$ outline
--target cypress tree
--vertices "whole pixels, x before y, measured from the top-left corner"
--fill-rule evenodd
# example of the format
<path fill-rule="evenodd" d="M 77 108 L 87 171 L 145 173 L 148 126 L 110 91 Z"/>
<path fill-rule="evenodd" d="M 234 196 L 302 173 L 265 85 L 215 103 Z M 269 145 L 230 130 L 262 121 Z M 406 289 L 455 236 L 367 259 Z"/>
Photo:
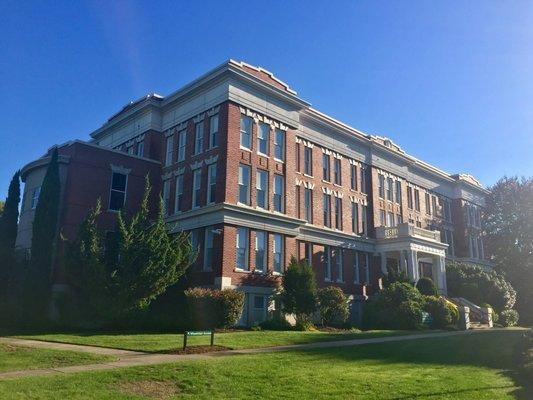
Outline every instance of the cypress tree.
<path fill-rule="evenodd" d="M 19 213 L 20 191 L 20 173 L 18 170 L 14 175 L 10 183 L 6 200 L 3 204 L 3 209 L 0 218 L 0 300 L 5 300 L 11 276 L 14 260 L 14 248 L 16 239 Z"/>
<path fill-rule="evenodd" d="M 30 304 L 31 309 L 26 310 L 36 317 L 41 318 L 45 317 L 46 310 L 48 305 L 50 290 L 50 281 L 52 264 L 56 247 L 60 189 L 60 184 L 58 158 L 58 149 L 54 148 L 42 185 L 34 217 L 32 235 L 31 258 L 29 269 L 28 283 L 27 287 Z"/>

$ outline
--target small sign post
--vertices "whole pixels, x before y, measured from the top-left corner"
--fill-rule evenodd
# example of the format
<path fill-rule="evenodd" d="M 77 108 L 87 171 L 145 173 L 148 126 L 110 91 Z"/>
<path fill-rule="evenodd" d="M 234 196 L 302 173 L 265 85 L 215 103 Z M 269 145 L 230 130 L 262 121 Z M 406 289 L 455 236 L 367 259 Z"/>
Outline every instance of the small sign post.
<path fill-rule="evenodd" d="M 185 331 L 184 336 L 183 346 L 183 350 L 185 350 L 186 349 L 188 336 L 203 336 L 210 335 L 210 346 L 213 347 L 214 345 L 214 330 L 211 330 L 207 331 Z"/>

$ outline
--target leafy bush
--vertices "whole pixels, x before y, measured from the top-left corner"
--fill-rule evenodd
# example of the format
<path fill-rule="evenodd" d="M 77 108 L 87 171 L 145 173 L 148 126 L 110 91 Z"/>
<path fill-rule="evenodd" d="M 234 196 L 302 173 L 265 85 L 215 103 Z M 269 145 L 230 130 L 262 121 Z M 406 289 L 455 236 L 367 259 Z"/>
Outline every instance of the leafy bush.
<path fill-rule="evenodd" d="M 509 282 L 507 282 L 504 276 L 495 271 L 487 271 L 476 265 L 461 263 L 449 263 L 447 266 L 447 274 L 448 292 L 451 297 L 463 297 L 471 301 L 476 304 L 487 303 L 492 304 L 497 312 L 507 309 L 511 309 L 514 305 L 516 300 L 516 292 Z"/>
<path fill-rule="evenodd" d="M 441 297 L 433 296 L 427 296 L 425 300 L 424 310 L 430 314 L 431 314 L 433 320 L 432 327 L 440 329 L 456 325 L 459 319 L 459 313 L 456 307 Z"/>
<path fill-rule="evenodd" d="M 411 285 L 406 283 L 397 282 L 392 284 L 381 292 L 377 294 L 366 303 L 363 315 L 363 324 L 369 328 L 396 329 L 417 329 L 421 328 L 423 306 L 425 302 L 424 298 L 416 288 Z"/>
<path fill-rule="evenodd" d="M 283 312 L 287 314 L 295 314 L 298 326 L 299 321 L 305 327 L 310 321 L 310 316 L 316 311 L 317 305 L 317 293 L 315 276 L 310 266 L 303 262 L 299 262 L 293 257 L 283 277 L 282 290 L 280 297 L 282 302 Z"/>
<path fill-rule="evenodd" d="M 291 325 L 286 319 L 281 316 L 277 316 L 273 318 L 265 321 L 259 324 L 260 328 L 265 330 L 284 331 L 288 330 L 292 330 L 293 328 Z"/>
<path fill-rule="evenodd" d="M 236 324 L 242 314 L 245 296 L 243 292 L 238 292 L 232 289 L 214 290 L 199 288 L 185 290 L 185 295 L 187 300 L 190 325 L 194 329 L 206 329 L 225 328 Z"/>
<path fill-rule="evenodd" d="M 347 299 L 342 290 L 338 287 L 328 286 L 330 287 L 323 288 L 318 291 L 319 310 L 320 312 L 323 325 L 328 326 L 340 326 L 345 323 L 349 315 L 349 311 Z"/>
<path fill-rule="evenodd" d="M 422 294 L 428 296 L 434 296 L 437 294 L 437 290 L 434 284 L 432 279 L 428 277 L 423 277 L 421 278 L 420 278 L 416 285 L 416 287 L 420 292 Z"/>
<path fill-rule="evenodd" d="M 519 318 L 519 313 L 515 310 L 509 309 L 511 310 L 505 310 L 500 313 L 499 318 L 499 322 L 502 326 L 507 327 L 516 326 L 518 322 Z"/>
<path fill-rule="evenodd" d="M 486 303 L 482 303 L 478 305 L 481 307 L 490 308 L 491 308 L 492 312 L 492 321 L 493 323 L 497 323 L 499 319 L 499 316 L 495 309 L 490 304 Z"/>
<path fill-rule="evenodd" d="M 387 274 L 384 278 L 384 286 L 387 287 L 396 282 L 406 283 L 410 283 L 410 280 L 405 272 L 405 271 L 394 268 L 388 267 L 387 270 Z"/>

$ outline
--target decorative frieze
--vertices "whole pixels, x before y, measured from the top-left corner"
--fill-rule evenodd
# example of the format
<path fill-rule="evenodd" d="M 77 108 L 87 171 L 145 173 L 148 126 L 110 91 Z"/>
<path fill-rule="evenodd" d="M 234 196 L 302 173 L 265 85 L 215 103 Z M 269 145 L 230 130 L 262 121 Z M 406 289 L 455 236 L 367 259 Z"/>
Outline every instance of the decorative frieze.
<path fill-rule="evenodd" d="M 256 124 L 260 122 L 270 125 L 272 130 L 274 129 L 278 129 L 286 131 L 290 128 L 288 126 L 280 122 L 274 120 L 266 116 L 254 111 L 244 107 L 240 106 L 240 112 L 245 115 L 254 119 L 254 121 Z"/>
<path fill-rule="evenodd" d="M 208 165 L 212 164 L 216 162 L 217 162 L 218 158 L 218 155 L 215 155 L 210 157 L 206 159 L 205 160 L 205 164 Z"/>
<path fill-rule="evenodd" d="M 193 122 L 196 123 L 198 123 L 204 120 L 205 118 L 205 113 L 200 113 L 202 114 L 199 114 L 193 118 Z"/>
<path fill-rule="evenodd" d="M 219 112 L 220 106 L 215 106 L 217 107 L 214 107 L 207 111 L 207 115 L 210 117 L 215 115 Z"/>
<path fill-rule="evenodd" d="M 191 164 L 190 165 L 191 170 L 194 170 L 202 167 L 204 163 L 204 161 L 202 160 L 200 161 L 198 161 Z"/>
<path fill-rule="evenodd" d="M 173 171 L 173 174 L 176 178 L 176 176 L 184 174 L 185 170 L 185 167 L 180 167 L 182 168 L 179 168 Z"/>
<path fill-rule="evenodd" d="M 116 165 L 110 164 L 111 170 L 114 172 L 128 175 L 131 171 L 132 170 L 121 165 Z"/>

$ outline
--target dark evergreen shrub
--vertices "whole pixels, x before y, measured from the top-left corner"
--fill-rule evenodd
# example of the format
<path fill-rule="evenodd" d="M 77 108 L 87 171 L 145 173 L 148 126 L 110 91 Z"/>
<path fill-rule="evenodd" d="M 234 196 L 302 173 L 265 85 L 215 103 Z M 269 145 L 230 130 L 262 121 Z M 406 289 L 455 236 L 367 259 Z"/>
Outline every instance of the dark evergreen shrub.
<path fill-rule="evenodd" d="M 341 289 L 337 287 L 330 286 L 318 290 L 318 295 L 319 309 L 323 325 L 328 326 L 334 326 L 338 327 L 343 325 L 349 317 L 349 310 L 346 296 Z"/>
<path fill-rule="evenodd" d="M 423 277 L 418 280 L 416 287 L 420 292 L 422 294 L 428 296 L 434 296 L 437 294 L 437 290 L 434 284 L 432 279 L 428 277 Z"/>
<path fill-rule="evenodd" d="M 452 304 L 446 301 L 444 298 L 435 296 L 427 296 L 425 300 L 424 310 L 431 315 L 433 320 L 432 327 L 439 329 L 455 326 L 459 319 L 459 313 L 456 307 Z"/>
<path fill-rule="evenodd" d="M 217 290 L 198 288 L 185 290 L 185 295 L 187 300 L 189 327 L 186 329 L 205 329 L 226 328 L 234 325 L 238 322 L 243 310 L 245 294 L 231 289 Z"/>
<path fill-rule="evenodd" d="M 500 313 L 499 316 L 499 322 L 502 326 L 507 327 L 515 326 L 518 324 L 519 316 L 518 312 L 516 310 L 508 309 L 510 310 L 505 310 Z"/>

